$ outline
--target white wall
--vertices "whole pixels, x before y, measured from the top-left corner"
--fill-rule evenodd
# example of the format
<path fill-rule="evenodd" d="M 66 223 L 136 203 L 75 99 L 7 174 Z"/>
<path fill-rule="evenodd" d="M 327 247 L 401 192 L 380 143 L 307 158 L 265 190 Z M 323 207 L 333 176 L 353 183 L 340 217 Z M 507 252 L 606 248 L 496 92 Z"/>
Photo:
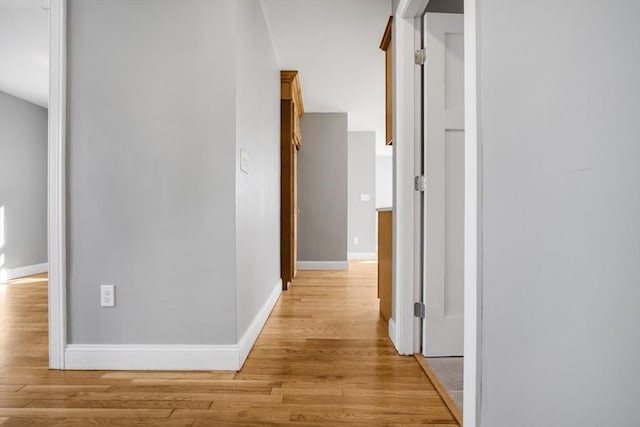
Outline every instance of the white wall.
<path fill-rule="evenodd" d="M 393 202 L 393 156 L 376 156 L 376 208 L 385 207 L 391 207 Z"/>
<path fill-rule="evenodd" d="M 640 2 L 630 1 L 482 1 L 478 3 L 479 125 L 482 149 L 482 272 L 483 291 L 481 427 L 593 426 L 637 426 L 640 419 L 640 340 L 638 336 L 640 291 L 640 89 Z"/>
<path fill-rule="evenodd" d="M 2 58 L 2 68 L 0 74 L 0 91 L 13 95 L 46 108 L 48 104 L 49 72 L 49 10 L 43 8 L 46 2 L 35 0 L 0 0 L 0 58 Z"/>
<path fill-rule="evenodd" d="M 236 85 L 236 243 L 237 317 L 237 336 L 239 340 L 275 288 L 281 289 L 280 276 L 280 74 L 273 47 L 260 2 L 243 0 L 237 3 Z M 240 149 L 245 150 L 249 158 L 249 174 L 239 170 Z"/>

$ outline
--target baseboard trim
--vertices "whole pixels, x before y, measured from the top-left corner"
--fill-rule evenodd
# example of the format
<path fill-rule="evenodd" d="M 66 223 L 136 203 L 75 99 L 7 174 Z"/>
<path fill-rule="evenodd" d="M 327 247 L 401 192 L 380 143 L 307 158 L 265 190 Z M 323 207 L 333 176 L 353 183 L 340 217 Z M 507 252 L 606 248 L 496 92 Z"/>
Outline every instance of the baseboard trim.
<path fill-rule="evenodd" d="M 74 370 L 235 370 L 239 369 L 238 345 L 228 345 L 96 345 L 68 344 L 65 351 L 65 369 Z"/>
<path fill-rule="evenodd" d="M 14 268 L 12 269 L 6 269 L 6 280 L 11 280 L 27 276 L 48 272 L 48 263 L 40 263 L 42 264 L 37 264 Z"/>
<path fill-rule="evenodd" d="M 396 342 L 397 338 L 397 332 L 396 323 L 394 319 L 390 318 L 388 322 L 388 333 L 389 337 L 393 344 L 397 351 L 398 347 L 398 346 Z"/>
<path fill-rule="evenodd" d="M 241 369 L 265 324 L 270 315 L 282 292 L 282 280 L 279 279 L 269 296 L 267 300 L 250 325 L 238 342 L 239 358 L 239 369 Z"/>
<path fill-rule="evenodd" d="M 375 252 L 348 252 L 348 260 L 377 260 L 377 253 Z"/>
<path fill-rule="evenodd" d="M 348 261 L 297 261 L 297 269 L 300 270 L 348 270 Z"/>
<path fill-rule="evenodd" d="M 267 300 L 237 344 L 221 345 L 132 345 L 68 344 L 65 349 L 65 364 L 64 369 L 75 370 L 240 370 L 280 295 L 282 288 L 281 280 L 278 280 Z"/>

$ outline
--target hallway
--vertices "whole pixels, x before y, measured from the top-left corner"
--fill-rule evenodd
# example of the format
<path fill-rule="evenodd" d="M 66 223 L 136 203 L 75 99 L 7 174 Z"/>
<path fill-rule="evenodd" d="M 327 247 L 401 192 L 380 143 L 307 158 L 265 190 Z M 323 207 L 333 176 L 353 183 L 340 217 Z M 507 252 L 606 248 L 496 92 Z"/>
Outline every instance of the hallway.
<path fill-rule="evenodd" d="M 348 272 L 300 271 L 290 290 L 282 295 L 241 372 L 73 371 L 50 371 L 46 368 L 47 352 L 46 282 L 40 281 L 0 286 L 0 423 L 2 427 L 24 425 L 93 425 L 180 426 L 235 425 L 252 426 L 275 425 L 320 426 L 334 425 L 391 426 L 427 425 L 442 427 L 457 427 L 451 414 L 413 357 L 398 357 L 386 335 L 386 324 L 379 319 L 376 295 L 376 263 L 352 262 Z"/>

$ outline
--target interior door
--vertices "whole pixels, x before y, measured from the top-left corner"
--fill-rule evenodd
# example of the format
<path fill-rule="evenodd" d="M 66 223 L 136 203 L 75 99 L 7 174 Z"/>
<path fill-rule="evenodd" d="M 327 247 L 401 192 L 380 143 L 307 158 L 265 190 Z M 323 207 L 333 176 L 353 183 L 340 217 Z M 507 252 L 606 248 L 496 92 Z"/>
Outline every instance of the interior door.
<path fill-rule="evenodd" d="M 426 13 L 424 19 L 424 45 L 426 49 L 426 60 L 424 68 L 424 112 L 425 116 L 424 167 L 427 184 L 424 210 L 424 267 L 423 272 L 425 315 L 423 322 L 423 355 L 428 356 L 463 356 L 463 328 L 464 288 L 463 276 L 464 256 L 464 73 L 463 14 Z"/>

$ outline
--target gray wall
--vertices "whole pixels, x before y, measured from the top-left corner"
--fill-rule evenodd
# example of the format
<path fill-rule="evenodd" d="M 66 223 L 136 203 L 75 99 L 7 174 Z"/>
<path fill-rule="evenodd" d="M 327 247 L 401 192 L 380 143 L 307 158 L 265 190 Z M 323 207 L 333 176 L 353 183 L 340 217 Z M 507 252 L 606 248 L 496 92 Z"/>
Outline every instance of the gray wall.
<path fill-rule="evenodd" d="M 236 167 L 236 204 L 237 218 L 236 222 L 237 236 L 236 254 L 237 278 L 237 337 L 241 337 L 280 279 L 280 73 L 260 2 L 252 1 L 238 2 L 237 82 L 236 126 L 237 134 L 236 166 L 240 163 L 240 149 L 244 149 L 249 157 L 249 174 L 244 173 Z"/>
<path fill-rule="evenodd" d="M 348 252 L 376 252 L 376 177 L 375 132 L 348 132 Z M 363 195 L 369 195 L 369 201 L 361 201 Z M 358 244 L 354 244 L 354 237 L 358 237 Z"/>
<path fill-rule="evenodd" d="M 640 320 L 640 112 L 640 1 L 481 1 L 478 6 L 479 117 L 482 149 L 483 314 L 482 335 L 482 427 L 592 426 L 637 426 L 640 415 L 640 340 L 637 333 Z"/>
<path fill-rule="evenodd" d="M 4 207 L 4 246 L 0 247 L 0 256 L 4 254 L 4 265 L 0 265 L 0 269 L 12 269 L 47 262 L 47 109 L 2 92 L 0 92 L 0 207 Z"/>
<path fill-rule="evenodd" d="M 347 113 L 305 113 L 301 119 L 302 147 L 299 152 L 298 171 L 298 203 L 299 207 L 298 228 L 298 261 L 347 261 Z"/>
<path fill-rule="evenodd" d="M 235 113 L 235 1 L 170 1 L 140 0 L 135 2 L 70 0 L 68 14 L 68 286 L 70 343 L 93 344 L 228 344 L 236 342 L 236 272 L 235 203 L 236 132 Z M 116 308 L 99 308 L 99 288 L 101 284 L 116 284 Z"/>
<path fill-rule="evenodd" d="M 445 13 L 458 13 L 460 14 L 464 12 L 464 0 L 429 0 L 427 5 L 426 12 Z"/>

